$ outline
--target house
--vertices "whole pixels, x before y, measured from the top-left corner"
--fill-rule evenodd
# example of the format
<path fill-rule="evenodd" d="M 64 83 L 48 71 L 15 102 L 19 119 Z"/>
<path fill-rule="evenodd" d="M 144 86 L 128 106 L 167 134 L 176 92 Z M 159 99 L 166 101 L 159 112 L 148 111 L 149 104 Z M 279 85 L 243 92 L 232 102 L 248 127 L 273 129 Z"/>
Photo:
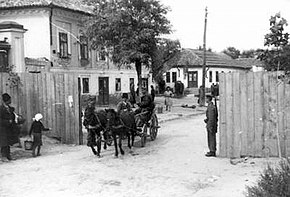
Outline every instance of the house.
<path fill-rule="evenodd" d="M 50 66 L 44 70 L 52 72 L 78 73 L 81 83 L 81 91 L 83 95 L 95 95 L 99 104 L 104 105 L 108 104 L 110 96 L 118 96 L 122 92 L 129 92 L 130 81 L 134 83 L 137 88 L 137 75 L 134 68 L 120 68 L 112 63 L 106 55 L 105 51 L 99 51 L 91 50 L 87 39 L 84 33 L 83 18 L 93 13 L 93 8 L 87 5 L 81 0 L 68 0 L 64 1 L 56 0 L 5 0 L 0 2 L 0 26 L 7 29 L 11 32 L 15 31 L 14 25 L 22 35 L 19 45 L 24 49 L 20 49 L 14 44 L 17 37 L 9 36 L 0 29 L 0 41 L 6 39 L 5 41 L 10 45 L 10 49 L 5 51 L 10 51 L 10 56 L 13 56 L 17 50 L 23 53 L 23 56 L 31 63 L 31 59 L 48 61 L 51 64 L 41 64 Z M 142 76 L 143 80 L 142 85 L 147 88 L 152 79 L 148 69 L 143 69 Z M 19 72 L 28 72 L 34 70 L 22 57 L 23 61 L 19 63 Z M 4 50 L 0 49 L 2 52 L 2 57 L 4 57 Z M 36 68 L 37 72 L 41 70 Z M 8 28 L 7 24 L 11 25 Z M 19 55 L 14 56 L 21 57 Z"/>
<path fill-rule="evenodd" d="M 164 73 L 164 79 L 166 83 L 166 86 L 174 87 L 175 81 L 181 81 L 184 85 L 184 87 L 189 89 L 196 93 L 198 87 L 202 86 L 202 78 L 203 56 L 203 50 L 185 48 L 180 51 L 175 57 L 166 64 L 166 69 L 167 69 Z M 213 83 L 219 83 L 219 73 L 224 72 L 231 72 L 249 70 L 252 68 L 251 65 L 245 65 L 245 64 L 235 60 L 223 53 L 212 52 L 210 51 L 206 51 L 206 59 L 207 73 L 205 81 L 205 87 L 209 88 Z"/>

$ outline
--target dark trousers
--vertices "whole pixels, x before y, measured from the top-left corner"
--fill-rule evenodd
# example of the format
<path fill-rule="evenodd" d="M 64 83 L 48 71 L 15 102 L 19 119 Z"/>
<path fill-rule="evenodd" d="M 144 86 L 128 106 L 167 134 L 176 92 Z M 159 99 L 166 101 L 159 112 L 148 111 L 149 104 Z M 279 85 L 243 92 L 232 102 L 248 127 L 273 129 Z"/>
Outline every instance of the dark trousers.
<path fill-rule="evenodd" d="M 1 147 L 1 153 L 2 157 L 10 158 L 11 157 L 10 152 L 10 146 L 5 146 Z"/>
<path fill-rule="evenodd" d="M 216 152 L 216 132 L 210 131 L 208 128 L 207 130 L 208 146 L 208 147 L 211 153 L 212 152 Z"/>

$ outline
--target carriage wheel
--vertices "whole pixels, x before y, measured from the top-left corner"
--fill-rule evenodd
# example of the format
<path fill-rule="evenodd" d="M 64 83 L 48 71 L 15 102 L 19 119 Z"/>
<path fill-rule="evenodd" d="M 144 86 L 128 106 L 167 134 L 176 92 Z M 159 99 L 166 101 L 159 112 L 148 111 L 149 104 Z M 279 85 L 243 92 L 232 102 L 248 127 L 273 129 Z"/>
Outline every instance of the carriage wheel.
<path fill-rule="evenodd" d="M 154 114 L 151 119 L 150 126 L 150 137 L 152 141 L 156 139 L 158 130 L 158 120 L 156 114 Z"/>
<path fill-rule="evenodd" d="M 142 128 L 141 139 L 141 147 L 144 147 L 146 143 L 147 133 L 147 126 L 145 123 Z"/>

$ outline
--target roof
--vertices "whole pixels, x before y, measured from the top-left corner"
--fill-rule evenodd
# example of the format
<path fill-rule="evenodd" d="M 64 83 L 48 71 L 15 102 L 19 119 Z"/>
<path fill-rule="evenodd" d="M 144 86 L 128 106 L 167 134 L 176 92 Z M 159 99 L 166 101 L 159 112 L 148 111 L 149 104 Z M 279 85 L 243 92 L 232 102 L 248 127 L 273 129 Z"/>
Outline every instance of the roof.
<path fill-rule="evenodd" d="M 27 8 L 40 7 L 57 7 L 67 9 L 74 11 L 90 14 L 91 13 L 93 13 L 93 7 L 86 4 L 84 0 L 3 0 L 1 1 L 0 2 L 0 10 L 7 9 Z"/>
<path fill-rule="evenodd" d="M 187 49 L 182 49 L 174 58 L 167 63 L 170 67 L 180 67 L 184 66 L 191 67 L 201 67 L 203 64 L 203 58 L 204 54 L 203 50 L 193 49 L 185 48 Z M 223 53 L 212 52 L 210 51 L 206 51 L 206 65 L 209 67 L 215 67 L 230 68 L 249 69 L 253 66 L 251 65 L 247 65 L 242 62 L 233 59 L 229 56 Z"/>
<path fill-rule="evenodd" d="M 264 67 L 264 65 L 262 61 L 256 58 L 239 58 L 235 60 L 245 65 L 248 65 L 260 67 Z"/>

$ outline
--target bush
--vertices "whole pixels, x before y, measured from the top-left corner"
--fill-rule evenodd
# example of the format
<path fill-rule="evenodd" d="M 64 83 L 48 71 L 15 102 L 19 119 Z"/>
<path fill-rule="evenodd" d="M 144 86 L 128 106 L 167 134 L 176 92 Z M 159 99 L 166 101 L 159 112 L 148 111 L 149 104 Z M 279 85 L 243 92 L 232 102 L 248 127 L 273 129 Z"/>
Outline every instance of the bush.
<path fill-rule="evenodd" d="M 288 159 L 280 162 L 278 167 L 274 168 L 268 165 L 267 167 L 260 176 L 260 178 L 258 181 L 257 185 L 253 186 L 247 186 L 247 192 L 246 196 L 249 197 L 290 197 L 290 160 Z"/>

